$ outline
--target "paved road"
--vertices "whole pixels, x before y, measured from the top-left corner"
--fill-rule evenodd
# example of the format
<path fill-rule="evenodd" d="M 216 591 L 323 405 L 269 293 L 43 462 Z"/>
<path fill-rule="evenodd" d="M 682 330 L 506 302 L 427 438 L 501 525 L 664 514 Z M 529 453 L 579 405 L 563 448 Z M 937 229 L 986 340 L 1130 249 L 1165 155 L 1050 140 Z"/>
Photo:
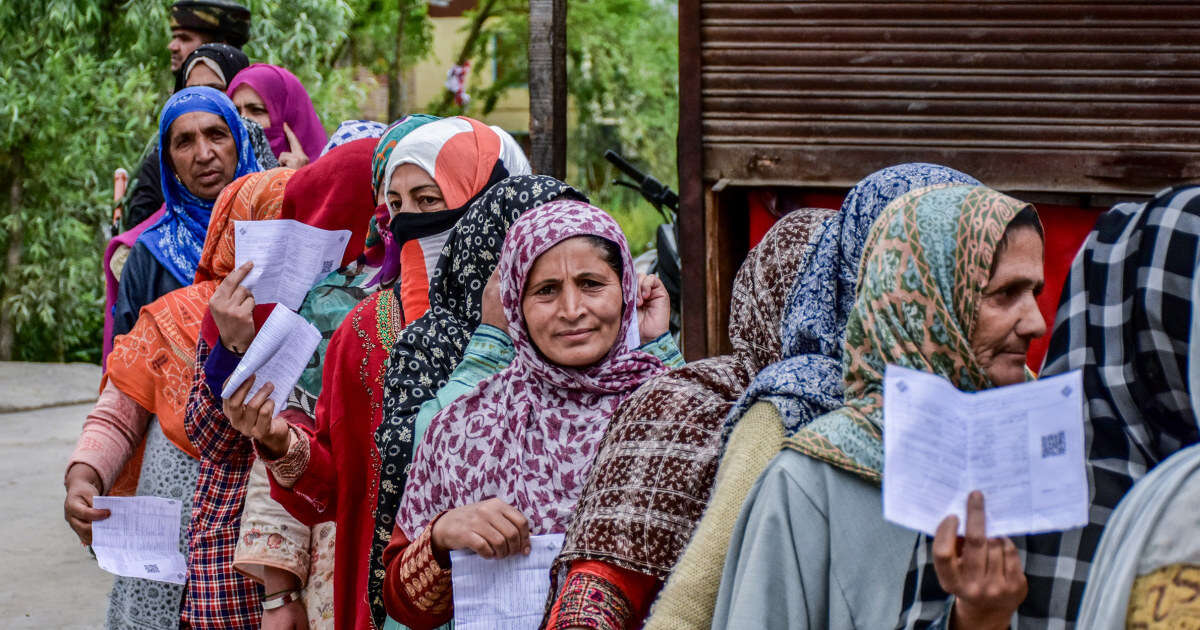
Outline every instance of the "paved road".
<path fill-rule="evenodd" d="M 0 413 L 0 586 L 0 628 L 100 628 L 103 623 L 112 576 L 100 569 L 63 520 L 63 471 L 90 404 L 75 404 L 30 411 Z M 38 383 L 40 404 L 54 404 L 56 395 L 44 394 L 49 383 L 68 384 L 56 398 L 80 401 L 77 383 L 91 378 L 93 398 L 100 371 L 93 366 L 90 372 L 78 366 L 50 366 L 43 364 L 0 364 L 0 408 L 4 403 L 33 398 L 25 383 Z"/>

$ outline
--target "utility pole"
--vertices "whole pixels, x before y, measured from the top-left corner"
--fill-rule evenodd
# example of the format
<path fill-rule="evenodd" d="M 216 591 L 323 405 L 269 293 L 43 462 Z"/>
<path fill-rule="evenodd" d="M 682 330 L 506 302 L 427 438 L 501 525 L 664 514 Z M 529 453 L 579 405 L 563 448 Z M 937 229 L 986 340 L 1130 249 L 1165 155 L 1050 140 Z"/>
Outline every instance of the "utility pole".
<path fill-rule="evenodd" d="M 550 175 L 561 180 L 566 178 L 567 91 L 566 76 L 566 0 L 529 0 L 529 64 L 530 130 L 532 149 L 532 168 L 535 173 Z"/>

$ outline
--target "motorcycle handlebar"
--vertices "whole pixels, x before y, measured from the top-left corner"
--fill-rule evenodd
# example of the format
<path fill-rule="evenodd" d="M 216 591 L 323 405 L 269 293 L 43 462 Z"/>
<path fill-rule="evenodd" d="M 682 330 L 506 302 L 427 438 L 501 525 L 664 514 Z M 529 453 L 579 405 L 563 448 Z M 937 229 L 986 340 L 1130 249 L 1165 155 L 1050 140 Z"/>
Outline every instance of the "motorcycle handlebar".
<path fill-rule="evenodd" d="M 604 158 L 625 174 L 633 179 L 640 186 L 646 180 L 647 176 L 621 157 L 619 154 L 610 149 L 605 151 Z"/>

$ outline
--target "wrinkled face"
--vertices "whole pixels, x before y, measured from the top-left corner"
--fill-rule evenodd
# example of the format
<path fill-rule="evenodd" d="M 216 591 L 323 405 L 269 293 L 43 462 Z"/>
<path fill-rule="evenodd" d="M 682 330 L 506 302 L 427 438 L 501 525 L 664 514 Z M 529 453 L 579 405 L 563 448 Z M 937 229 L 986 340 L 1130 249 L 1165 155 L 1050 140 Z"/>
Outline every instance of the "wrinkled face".
<path fill-rule="evenodd" d="M 1046 324 L 1035 300 L 1044 287 L 1043 268 L 1044 243 L 1038 233 L 1031 227 L 1020 227 L 1008 233 L 1008 245 L 996 255 L 993 272 L 980 303 L 977 321 L 971 340 L 973 351 L 981 366 L 997 387 L 1025 381 L 1024 370 L 1027 351 L 1032 340 L 1046 333 Z"/>
<path fill-rule="evenodd" d="M 191 70 L 188 74 L 185 83 L 185 87 L 194 87 L 199 86 L 210 87 L 219 91 L 224 92 L 226 88 L 226 84 L 205 62 L 198 62 L 193 65 Z"/>
<path fill-rule="evenodd" d="M 264 129 L 271 128 L 271 120 L 265 103 L 259 94 L 248 84 L 242 84 L 236 89 L 231 97 L 241 117 L 257 123 Z"/>
<path fill-rule="evenodd" d="M 394 171 L 386 193 L 386 199 L 391 217 L 401 213 L 418 213 L 444 211 L 448 209 L 439 186 L 425 170 L 414 164 L 401 164 Z"/>
<path fill-rule="evenodd" d="M 186 58 L 197 48 L 201 45 L 208 42 L 207 38 L 199 32 L 175 27 L 172 31 L 172 36 L 168 44 L 168 49 L 170 53 L 170 67 L 172 72 L 178 71 Z"/>
<path fill-rule="evenodd" d="M 534 263 L 528 277 L 521 304 L 526 327 L 534 344 L 546 359 L 559 366 L 575 368 L 587 367 L 603 359 L 617 341 L 622 319 L 623 296 L 620 278 L 604 259 L 604 252 L 582 236 L 565 240 L 546 251 Z"/>
<path fill-rule="evenodd" d="M 184 186 L 201 199 L 215 200 L 219 194 L 234 178 L 237 165 L 237 147 L 231 131 L 221 116 L 208 112 L 191 112 L 179 116 L 168 129 L 168 152 L 170 165 Z"/>

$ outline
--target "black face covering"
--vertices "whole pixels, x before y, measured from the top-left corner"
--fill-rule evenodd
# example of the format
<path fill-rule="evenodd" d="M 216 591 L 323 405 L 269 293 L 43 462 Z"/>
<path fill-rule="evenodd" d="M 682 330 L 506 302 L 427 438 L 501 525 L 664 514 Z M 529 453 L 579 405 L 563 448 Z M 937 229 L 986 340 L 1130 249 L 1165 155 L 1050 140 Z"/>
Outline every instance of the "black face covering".
<path fill-rule="evenodd" d="M 396 243 L 400 244 L 444 232 L 452 228 L 466 212 L 467 206 L 461 209 L 432 212 L 406 212 L 398 213 L 389 220 L 389 229 Z"/>

